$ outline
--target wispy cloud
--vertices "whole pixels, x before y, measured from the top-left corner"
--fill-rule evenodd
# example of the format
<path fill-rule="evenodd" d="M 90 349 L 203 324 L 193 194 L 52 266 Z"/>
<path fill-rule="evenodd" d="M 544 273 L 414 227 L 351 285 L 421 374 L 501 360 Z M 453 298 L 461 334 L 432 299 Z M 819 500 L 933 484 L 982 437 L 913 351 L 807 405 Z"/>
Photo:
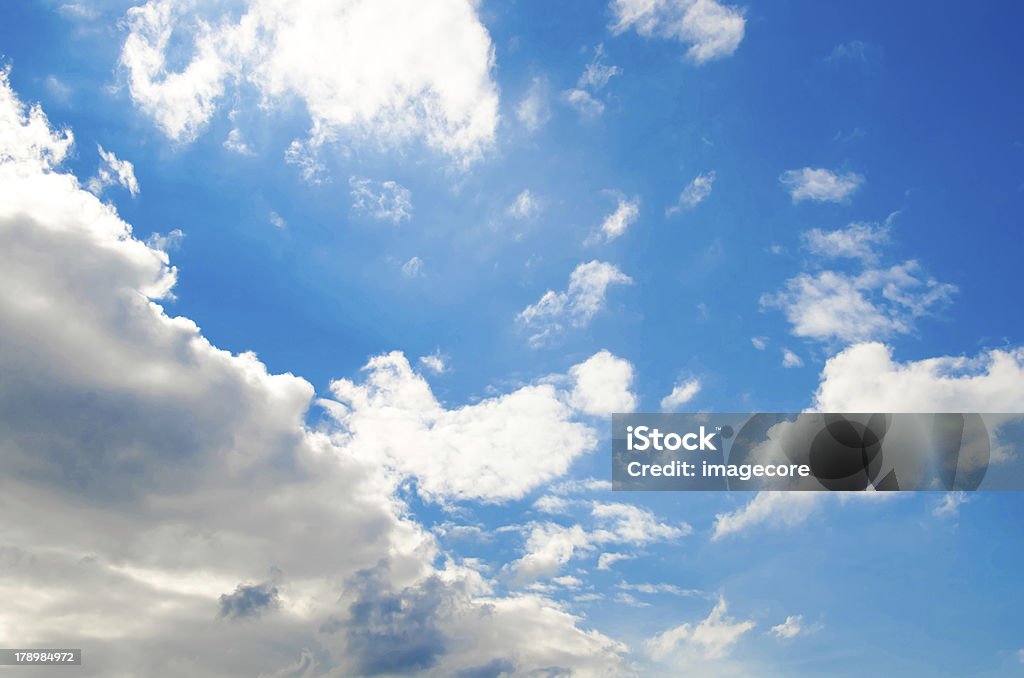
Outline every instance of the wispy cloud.
<path fill-rule="evenodd" d="M 98 146 L 98 150 L 101 160 L 96 176 L 89 179 L 86 184 L 89 191 L 98 197 L 108 186 L 119 185 L 129 191 L 132 198 L 139 194 L 140 188 L 134 172 L 134 164 L 128 161 L 120 159 L 112 152 L 106 151 L 102 146 Z"/>
<path fill-rule="evenodd" d="M 539 347 L 565 330 L 567 326 L 580 328 L 587 326 L 595 314 L 604 308 L 607 291 L 610 286 L 632 284 L 632 279 L 611 264 L 595 260 L 579 264 L 570 276 L 567 289 L 560 292 L 549 290 L 534 304 L 529 305 L 518 314 L 517 319 L 526 326 L 535 330 L 529 340 L 531 346 Z"/>
<path fill-rule="evenodd" d="M 683 211 L 694 207 L 702 202 L 711 195 L 716 173 L 712 171 L 697 176 L 686 186 L 680 194 L 676 204 L 670 207 L 666 211 L 666 216 L 672 216 Z"/>
<path fill-rule="evenodd" d="M 413 206 L 411 192 L 406 188 L 394 181 L 388 180 L 380 182 L 354 176 L 349 179 L 350 193 L 353 200 L 353 208 L 356 212 L 368 215 L 375 219 L 390 221 L 396 224 L 411 219 Z"/>
<path fill-rule="evenodd" d="M 733 55 L 745 35 L 745 20 L 742 10 L 734 6 L 723 5 L 715 0 L 612 0 L 611 8 L 616 20 L 611 29 L 618 34 L 632 28 L 640 35 L 675 39 L 688 46 L 687 55 L 695 63 L 699 64 Z"/>

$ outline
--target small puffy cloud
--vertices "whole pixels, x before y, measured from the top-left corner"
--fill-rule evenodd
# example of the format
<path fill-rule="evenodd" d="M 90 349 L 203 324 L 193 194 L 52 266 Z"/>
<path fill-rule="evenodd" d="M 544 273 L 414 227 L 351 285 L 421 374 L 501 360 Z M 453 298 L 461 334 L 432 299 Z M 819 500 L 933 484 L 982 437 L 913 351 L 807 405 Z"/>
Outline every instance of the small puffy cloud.
<path fill-rule="evenodd" d="M 791 615 L 786 617 L 785 621 L 770 628 L 770 632 L 780 638 L 785 639 L 790 639 L 807 632 L 803 626 L 803 619 L 802 615 Z"/>
<path fill-rule="evenodd" d="M 769 340 L 768 337 L 761 336 L 757 337 L 752 337 L 751 342 L 754 348 L 762 351 L 766 349 Z"/>
<path fill-rule="evenodd" d="M 227 137 L 223 143 L 223 147 L 229 150 L 242 155 L 252 155 L 253 151 L 244 139 L 240 130 L 236 128 L 232 128 L 229 132 Z"/>
<path fill-rule="evenodd" d="M 529 339 L 531 346 L 538 347 L 565 330 L 566 325 L 578 328 L 585 327 L 597 312 L 604 308 L 608 288 L 614 285 L 627 285 L 634 281 L 612 264 L 594 260 L 579 264 L 570 276 L 568 288 L 558 293 L 550 289 L 534 304 L 528 306 L 516 316 L 520 322 L 536 331 Z"/>
<path fill-rule="evenodd" d="M 173 229 L 165 235 L 154 232 L 146 241 L 147 246 L 152 249 L 164 252 L 168 252 L 179 248 L 185 236 L 184 232 L 180 229 Z"/>
<path fill-rule="evenodd" d="M 697 378 L 689 378 L 675 384 L 672 391 L 660 401 L 661 407 L 663 411 L 672 411 L 689 402 L 699 393 L 702 387 L 701 381 Z"/>
<path fill-rule="evenodd" d="M 850 258 L 870 262 L 878 257 L 877 247 L 886 244 L 889 240 L 889 226 L 865 223 L 853 223 L 843 229 L 826 231 L 816 228 L 802 233 L 803 244 L 812 254 L 827 258 Z"/>
<path fill-rule="evenodd" d="M 782 361 L 782 366 L 785 368 L 798 368 L 803 367 L 804 363 L 802 359 L 798 355 L 788 348 L 784 348 L 782 351 L 783 356 Z"/>
<path fill-rule="evenodd" d="M 507 207 L 505 213 L 512 218 L 523 220 L 532 218 L 540 212 L 540 204 L 536 196 L 529 189 L 525 189 L 518 194 L 512 204 Z"/>
<path fill-rule="evenodd" d="M 566 101 L 579 112 L 584 115 L 590 117 L 600 116 L 605 111 L 605 104 L 593 96 L 590 92 L 577 88 L 565 91 Z"/>
<path fill-rule="evenodd" d="M 553 515 L 568 515 L 578 503 L 577 501 L 553 494 L 541 496 L 533 505 L 534 510 Z"/>
<path fill-rule="evenodd" d="M 98 149 L 101 160 L 101 164 L 96 175 L 88 180 L 86 184 L 89 191 L 95 195 L 99 196 L 105 188 L 115 185 L 119 185 L 126 189 L 134 198 L 139 192 L 139 185 L 134 172 L 134 165 L 129 161 L 120 159 L 112 152 L 107 151 L 99 144 Z"/>
<path fill-rule="evenodd" d="M 611 6 L 615 19 L 612 31 L 619 33 L 631 28 L 643 36 L 675 39 L 688 46 L 687 57 L 699 64 L 733 55 L 745 35 L 745 20 L 741 10 L 733 6 L 724 5 L 714 0 L 613 0 Z"/>
<path fill-rule="evenodd" d="M 614 211 L 603 220 L 598 231 L 587 239 L 587 244 L 593 244 L 603 239 L 604 242 L 609 242 L 623 235 L 628 229 L 639 218 L 639 198 L 635 197 L 631 199 L 620 198 Z"/>
<path fill-rule="evenodd" d="M 270 211 L 268 218 L 270 222 L 275 228 L 282 229 L 287 228 L 287 223 L 285 219 L 279 214 L 275 211 Z"/>
<path fill-rule="evenodd" d="M 583 362 L 570 368 L 569 375 L 574 384 L 570 398 L 574 407 L 585 413 L 596 416 L 609 416 L 613 413 L 626 413 L 633 412 L 637 405 L 637 398 L 630 390 L 634 375 L 634 369 L 629 361 L 616 357 L 606 350 L 602 350 Z"/>
<path fill-rule="evenodd" d="M 252 90 L 259 95 L 251 104 L 271 110 L 294 97 L 304 103 L 312 121 L 312 141 L 314 146 L 344 136 L 391 147 L 416 138 L 465 166 L 493 145 L 498 116 L 498 90 L 491 76 L 494 63 L 492 42 L 478 15 L 476 3 L 466 0 L 443 0 L 428 5 L 406 0 L 327 3 L 316 0 L 248 0 L 240 4 L 238 13 L 229 17 L 219 6 L 167 0 L 152 0 L 128 10 L 124 22 L 127 32 L 120 58 L 132 100 L 172 140 L 187 142 L 198 137 L 231 90 L 243 95 Z M 171 34 L 190 36 L 183 46 Z M 186 64 L 176 71 L 168 63 L 173 61 Z"/>
<path fill-rule="evenodd" d="M 414 256 L 402 264 L 401 271 L 403 276 L 407 278 L 416 278 L 422 276 L 423 261 L 419 256 Z"/>
<path fill-rule="evenodd" d="M 350 194 L 353 200 L 353 208 L 356 212 L 368 215 L 377 220 L 386 220 L 397 224 L 411 219 L 412 211 L 411 191 L 392 180 L 377 182 L 369 179 L 352 176 L 349 180 Z"/>
<path fill-rule="evenodd" d="M 683 521 L 677 524 L 662 523 L 648 510 L 633 504 L 594 502 L 592 509 L 592 516 L 604 528 L 595 533 L 595 540 L 600 543 L 611 543 L 618 542 L 642 545 L 656 541 L 670 540 L 690 534 L 693 528 Z"/>
<path fill-rule="evenodd" d="M 527 539 L 524 556 L 513 563 L 512 567 L 515 573 L 515 580 L 519 583 L 529 582 L 541 578 L 551 577 L 572 558 L 578 548 L 590 548 L 590 537 L 581 525 L 566 527 L 553 523 L 546 523 L 533 527 Z"/>
<path fill-rule="evenodd" d="M 683 190 L 680 194 L 676 205 L 669 207 L 666 211 L 666 216 L 672 216 L 685 210 L 690 209 L 701 203 L 711 194 L 716 174 L 712 171 L 705 174 L 700 174 L 691 181 Z"/>
<path fill-rule="evenodd" d="M 600 570 L 610 570 L 615 563 L 621 561 L 635 559 L 635 555 L 631 554 L 612 552 L 607 552 L 599 554 L 597 569 Z"/>
<path fill-rule="evenodd" d="M 419 357 L 419 364 L 426 370 L 435 374 L 443 374 L 447 369 L 447 364 L 444 356 L 438 351 L 429 355 Z"/>
<path fill-rule="evenodd" d="M 914 320 L 948 303 L 956 287 L 923 275 L 920 264 L 911 260 L 888 268 L 869 268 L 857 274 L 828 270 L 813 274 L 803 273 L 786 281 L 785 289 L 777 293 L 763 295 L 760 301 L 762 308 L 781 308 L 791 324 L 793 335 L 825 341 L 857 342 L 912 332 Z"/>
<path fill-rule="evenodd" d="M 564 92 L 565 97 L 569 104 L 582 114 L 593 117 L 599 116 L 605 110 L 605 104 L 594 96 L 606 87 L 612 77 L 621 74 L 622 70 L 618 66 L 605 64 L 604 59 L 604 47 L 600 44 L 595 50 L 594 58 L 586 67 L 578 79 L 575 87 Z"/>
<path fill-rule="evenodd" d="M 682 646 L 690 646 L 709 659 L 717 659 L 727 656 L 734 646 L 742 637 L 757 625 L 752 620 L 738 621 L 726 616 L 728 606 L 724 598 L 720 598 L 708 616 L 696 624 L 685 624 L 665 631 L 648 640 L 645 645 L 649 655 L 656 661 L 661 661 L 671 656 Z"/>
<path fill-rule="evenodd" d="M 594 522 L 594 529 L 587 529 L 580 525 L 565 526 L 550 522 L 532 525 L 524 550 L 524 555 L 509 566 L 515 581 L 520 584 L 552 576 L 580 552 L 590 553 L 600 546 L 615 544 L 626 544 L 636 547 L 656 542 L 673 540 L 690 534 L 693 528 L 686 523 L 671 524 L 662 522 L 650 511 L 638 506 L 620 503 L 590 502 L 590 516 Z M 610 556 L 605 562 L 607 567 L 620 558 Z"/>
<path fill-rule="evenodd" d="M 801 169 L 787 170 L 780 175 L 779 180 L 789 192 L 794 203 L 806 200 L 825 202 L 845 202 L 859 188 L 864 184 L 865 180 L 864 176 L 851 172 L 839 174 L 827 169 L 805 167 Z"/>
<path fill-rule="evenodd" d="M 960 491 L 955 491 L 953 492 L 947 492 L 939 502 L 934 507 L 932 511 L 933 515 L 938 518 L 956 518 L 959 514 L 960 506 L 969 502 L 966 492 Z"/>
<path fill-rule="evenodd" d="M 817 509 L 822 499 L 821 493 L 811 492 L 784 492 L 762 491 L 744 506 L 732 512 L 716 514 L 712 537 L 713 542 L 725 537 L 760 527 L 791 527 L 802 523 Z"/>
<path fill-rule="evenodd" d="M 534 77 L 526 95 L 519 103 L 516 108 L 516 116 L 520 123 L 530 132 L 536 131 L 545 125 L 550 119 L 551 115 L 549 99 L 550 99 L 549 86 L 547 80 L 541 77 Z"/>

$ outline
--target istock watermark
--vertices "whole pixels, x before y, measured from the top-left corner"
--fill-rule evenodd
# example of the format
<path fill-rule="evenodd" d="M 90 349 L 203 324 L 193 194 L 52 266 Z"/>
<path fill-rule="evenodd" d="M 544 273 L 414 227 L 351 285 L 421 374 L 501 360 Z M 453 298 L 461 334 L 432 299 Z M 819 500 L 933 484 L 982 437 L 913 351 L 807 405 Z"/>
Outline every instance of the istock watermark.
<path fill-rule="evenodd" d="M 815 491 L 1024 490 L 1024 415 L 999 413 L 843 413 L 693 413 L 689 414 L 614 414 L 612 424 L 612 478 L 614 490 L 766 490 Z"/>

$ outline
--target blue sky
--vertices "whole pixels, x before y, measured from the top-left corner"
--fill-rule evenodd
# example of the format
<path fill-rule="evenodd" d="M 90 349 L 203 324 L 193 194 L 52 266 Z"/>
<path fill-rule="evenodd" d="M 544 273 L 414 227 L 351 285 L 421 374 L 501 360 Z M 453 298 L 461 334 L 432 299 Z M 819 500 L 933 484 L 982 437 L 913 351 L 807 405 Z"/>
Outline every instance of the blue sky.
<path fill-rule="evenodd" d="M 1024 97 L 1019 86 L 1021 8 L 1010 2 L 979 5 L 771 3 L 720 4 L 712 0 L 591 3 L 431 3 L 127 2 L 7 3 L 0 11 L 0 57 L 8 71 L 4 104 L 5 145 L 7 262 L 2 404 L 10 491 L 36 533 L 73 506 L 95 537 L 55 556 L 46 537 L 22 544 L 20 528 L 0 532 L 15 562 L 51 558 L 46 580 L 13 566 L 3 590 L 60 588 L 77 558 L 93 558 L 108 585 L 151 606 L 152 627 L 131 628 L 129 611 L 76 598 L 29 617 L 0 616 L 0 629 L 29 628 L 23 644 L 53 645 L 42 622 L 101 657 L 92 670 L 144 660 L 103 645 L 118 637 L 199 661 L 214 638 L 251 653 L 251 665 L 185 665 L 192 675 L 514 674 L 641 675 L 1017 675 L 1024 665 L 1018 606 L 1023 555 L 1018 493 L 873 497 L 618 493 L 608 490 L 608 415 L 615 411 L 1023 411 L 1024 323 L 1016 310 L 1024 203 Z M 267 516 L 247 526 L 229 508 L 250 489 L 267 492 Z M 424 617 L 405 618 L 359 587 L 366 575 Z M 52 129 L 74 131 L 66 157 L 55 131 L 30 124 L 18 102 L 41 105 Z M 299 558 L 315 541 L 295 524 L 337 536 L 339 552 Z M 154 536 L 206 533 L 187 558 Z M 35 425 L 14 402 L 45 404 L 50 419 Z M 498 609 L 485 632 L 466 621 L 490 603 Z M 151 292 L 145 284 L 175 274 L 173 291 Z M 204 624 L 206 638 L 181 630 L 193 617 Z M 243 565 L 209 543 L 251 554 Z M 165 313 L 149 316 L 136 301 L 146 296 Z M 210 472 L 209 482 L 190 477 L 193 461 Z M 65 485 L 39 471 L 62 467 Z M 157 612 L 171 596 L 182 612 Z M 106 482 L 132 499 L 112 500 Z"/>

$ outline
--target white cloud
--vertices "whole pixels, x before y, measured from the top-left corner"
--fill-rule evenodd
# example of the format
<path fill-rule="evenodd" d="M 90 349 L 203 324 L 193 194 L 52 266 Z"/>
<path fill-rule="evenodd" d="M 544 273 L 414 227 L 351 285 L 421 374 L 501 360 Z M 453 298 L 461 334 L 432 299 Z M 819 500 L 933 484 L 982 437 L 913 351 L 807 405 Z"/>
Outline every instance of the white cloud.
<path fill-rule="evenodd" d="M 742 11 L 736 7 L 723 5 L 715 0 L 612 0 L 611 7 L 615 15 L 613 30 L 618 34 L 632 27 L 641 35 L 676 39 L 688 46 L 687 56 L 698 64 L 732 55 L 744 37 L 745 21 Z"/>
<path fill-rule="evenodd" d="M 620 603 L 639 608 L 647 607 L 651 607 L 651 604 L 646 602 L 641 601 L 631 594 L 624 591 L 619 591 L 614 598 L 615 601 Z"/>
<path fill-rule="evenodd" d="M 845 202 L 866 181 L 862 175 L 851 172 L 840 174 L 835 173 L 828 169 L 804 167 L 798 170 L 787 170 L 780 175 L 779 180 L 788 190 L 794 203 L 806 200 L 826 202 Z"/>
<path fill-rule="evenodd" d="M 623 235 L 628 229 L 639 218 L 639 198 L 635 197 L 633 199 L 619 198 L 615 211 L 603 220 L 598 231 L 588 238 L 585 244 L 594 244 L 603 238 L 604 242 L 609 242 Z"/>
<path fill-rule="evenodd" d="M 391 180 L 376 182 L 369 179 L 352 176 L 349 180 L 350 194 L 353 200 L 353 208 L 356 212 L 368 215 L 379 220 L 387 220 L 397 224 L 411 219 L 412 213 L 411 192 L 406 188 Z"/>
<path fill-rule="evenodd" d="M 538 199 L 527 189 L 525 189 L 519 193 L 513 203 L 506 208 L 506 214 L 513 218 L 522 220 L 531 218 L 539 214 L 540 206 Z"/>
<path fill-rule="evenodd" d="M 569 375 L 574 384 L 570 398 L 574 407 L 582 412 L 596 416 L 609 416 L 614 413 L 626 413 L 633 412 L 637 405 L 637 398 L 630 390 L 634 375 L 633 366 L 626 360 L 616 357 L 606 350 L 602 350 L 585 361 L 570 368 Z"/>
<path fill-rule="evenodd" d="M 752 337 L 751 342 L 755 349 L 762 351 L 766 349 L 768 342 L 768 337 Z"/>
<path fill-rule="evenodd" d="M 826 232 L 816 228 L 803 233 L 802 237 L 805 247 L 813 254 L 828 258 L 837 258 L 844 257 L 858 259 L 867 262 L 873 261 L 878 257 L 876 247 L 887 243 L 889 239 L 888 219 L 887 224 L 882 226 L 876 224 L 854 223 L 845 228 Z"/>
<path fill-rule="evenodd" d="M 524 556 L 513 564 L 516 581 L 520 583 L 530 582 L 540 578 L 551 577 L 572 558 L 577 549 L 590 547 L 590 537 L 580 524 L 566 527 L 553 523 L 545 523 L 533 526 L 526 543 Z"/>
<path fill-rule="evenodd" d="M 684 210 L 692 208 L 704 201 L 711 194 L 716 174 L 712 171 L 705 174 L 700 174 L 691 181 L 683 190 L 680 194 L 676 204 L 666 210 L 666 216 L 671 216 Z"/>
<path fill-rule="evenodd" d="M 939 502 L 935 506 L 932 511 L 933 515 L 938 518 L 956 518 L 959 514 L 960 506 L 968 502 L 969 500 L 966 493 L 962 491 L 955 491 L 951 492 L 947 492 Z"/>
<path fill-rule="evenodd" d="M 528 306 L 518 314 L 518 321 L 538 331 L 529 338 L 531 346 L 540 346 L 564 330 L 566 323 L 577 328 L 586 327 L 597 312 L 604 308 L 607 290 L 611 285 L 632 284 L 632 279 L 613 265 L 595 260 L 579 264 L 570 276 L 567 290 L 560 292 L 549 290 L 534 304 Z"/>
<path fill-rule="evenodd" d="M 516 116 L 520 123 L 530 132 L 534 132 L 541 128 L 550 120 L 551 114 L 549 100 L 549 87 L 546 79 L 539 77 L 534 77 L 526 95 L 520 102 L 516 108 Z"/>
<path fill-rule="evenodd" d="M 595 54 L 592 60 L 586 67 L 577 82 L 577 87 L 583 89 L 587 89 L 591 91 L 598 91 L 607 86 L 611 78 L 622 73 L 622 69 L 617 66 L 605 64 L 603 60 L 604 54 L 603 46 L 599 45 L 595 50 Z"/>
<path fill-rule="evenodd" d="M 550 487 L 550 491 L 558 495 L 575 494 L 608 491 L 612 490 L 612 484 L 610 480 L 589 477 L 582 479 L 573 479 L 562 481 Z"/>
<path fill-rule="evenodd" d="M 819 506 L 822 499 L 822 493 L 812 492 L 765 492 L 759 493 L 746 505 L 730 513 L 721 513 L 716 515 L 712 537 L 712 542 L 757 527 L 790 527 L 803 523 L 814 511 Z"/>
<path fill-rule="evenodd" d="M 55 75 L 48 75 L 44 82 L 47 90 L 56 100 L 63 102 L 69 102 L 74 89 Z"/>
<path fill-rule="evenodd" d="M 724 598 L 719 598 L 708 617 L 696 624 L 686 624 L 667 630 L 648 640 L 646 646 L 649 655 L 656 661 L 662 661 L 676 652 L 680 645 L 692 646 L 709 659 L 725 658 L 742 636 L 754 628 L 756 624 L 751 620 L 737 621 L 727 616 L 727 604 Z"/>
<path fill-rule="evenodd" d="M 66 149 L 64 136 L 51 136 L 40 112 L 29 123 L 4 78 L 0 85 L 0 290 L 0 371 L 21 376 L 0 386 L 1 447 L 6 469 L 4 542 L 19 544 L 21 566 L 0 573 L 0 592 L 29 588 L 41 592 L 39 601 L 7 606 L 0 614 L 0 628 L 15 629 L 28 643 L 58 634 L 79 644 L 94 630 L 139 647 L 94 654 L 92 674 L 145 673 L 168 642 L 189 644 L 188 660 L 165 658 L 175 674 L 206 675 L 236 671 L 212 655 L 231 630 L 211 628 L 194 638 L 176 630 L 216 617 L 217 599 L 244 581 L 261 581 L 273 564 L 302 586 L 282 586 L 282 611 L 305 607 L 316 616 L 328 612 L 310 596 L 394 553 L 394 563 L 415 578 L 426 572 L 414 549 L 431 546 L 394 512 L 388 486 L 363 465 L 333 457 L 324 438 L 301 425 L 314 389 L 293 375 L 270 375 L 253 354 L 234 355 L 211 346 L 188 318 L 169 318 L 155 301 L 169 296 L 176 274 L 165 253 L 132 238 L 130 226 L 56 165 Z M 281 653 L 260 648 L 269 637 L 302 631 L 290 622 L 272 620 L 242 644 L 260 663 L 282 662 Z M 324 546 L 312 535 L 290 529 L 297 519 L 361 537 Z M 65 468 L 69 473 L 39 475 L 44 468 Z M 52 538 L 63 544 L 59 554 L 46 546 Z M 350 497 L 341 506 L 330 498 L 340 493 Z M 261 502 L 244 500 L 256 492 Z"/>
<path fill-rule="evenodd" d="M 133 197 L 139 194 L 139 185 L 135 175 L 133 163 L 120 159 L 112 152 L 105 151 L 102 146 L 98 145 L 101 162 L 96 175 L 88 180 L 87 187 L 89 191 L 98 196 L 109 186 L 119 185 L 126 189 Z"/>
<path fill-rule="evenodd" d="M 185 236 L 184 232 L 180 229 L 174 229 L 165 235 L 155 232 L 145 241 L 147 246 L 155 250 L 166 252 L 178 249 Z"/>
<path fill-rule="evenodd" d="M 593 117 L 601 115 L 605 109 L 605 104 L 594 96 L 595 94 L 606 87 L 612 77 L 621 74 L 621 69 L 617 66 L 604 63 L 604 48 L 600 44 L 595 50 L 594 58 L 586 67 L 578 79 L 575 87 L 565 91 L 565 95 L 569 104 L 582 114 Z"/>
<path fill-rule="evenodd" d="M 285 219 L 275 211 L 271 211 L 268 217 L 270 222 L 275 228 L 282 229 L 287 228 L 288 225 Z"/>
<path fill-rule="evenodd" d="M 139 241 L 113 208 L 84 190 L 74 176 L 59 170 L 72 136 L 51 131 L 41 110 L 26 111 L 10 89 L 5 74 L 0 77 L 0 373 L 18 376 L 0 381 L 0 455 L 4 460 L 4 516 L 0 540 L 8 545 L 0 573 L 0 634 L 41 646 L 57 634 L 71 645 L 94 648 L 83 675 L 220 676 L 238 673 L 271 675 L 287 666 L 351 676 L 423 669 L 450 676 L 508 655 L 510 670 L 532 673 L 556 666 L 585 675 L 624 671 L 622 645 L 580 626 L 581 620 L 539 595 L 493 596 L 490 583 L 468 567 L 432 567 L 440 554 L 433 537 L 411 520 L 380 455 L 353 455 L 348 439 L 304 426 L 314 388 L 291 374 L 270 374 L 253 353 L 235 355 L 211 345 L 191 320 L 166 315 L 158 302 L 169 296 L 177 275 L 166 254 Z M 414 650 L 426 663 L 411 665 L 394 660 Z M 223 615 L 261 611 L 257 624 Z M 228 659 L 221 650 L 229 644 L 239 652 Z"/>
<path fill-rule="evenodd" d="M 401 271 L 403 276 L 407 278 L 416 278 L 422 276 L 423 261 L 419 256 L 414 256 L 402 264 Z"/>
<path fill-rule="evenodd" d="M 96 9 L 79 2 L 62 4 L 58 9 L 59 13 L 71 19 L 80 20 L 92 20 L 96 18 L 98 14 Z"/>
<path fill-rule="evenodd" d="M 785 639 L 790 639 L 807 632 L 803 626 L 803 619 L 802 615 L 791 615 L 786 617 L 785 621 L 775 626 L 771 627 L 770 631 L 778 637 Z"/>
<path fill-rule="evenodd" d="M 913 330 L 913 321 L 948 302 L 957 287 L 924 276 L 918 263 L 912 260 L 887 268 L 869 268 L 856 275 L 828 270 L 813 274 L 803 273 L 786 281 L 786 288 L 778 293 L 762 295 L 760 303 L 765 308 L 781 308 L 792 325 L 794 335 L 816 339 L 855 342 L 909 333 Z"/>
<path fill-rule="evenodd" d="M 252 155 L 253 151 L 245 141 L 240 130 L 236 128 L 232 128 L 229 132 L 227 137 L 223 143 L 223 147 L 231 151 L 244 155 Z"/>
<path fill-rule="evenodd" d="M 880 343 L 864 343 L 848 347 L 829 359 L 822 370 L 820 384 L 815 395 L 814 408 L 826 412 L 1019 412 L 1024 411 L 1024 349 L 994 349 L 976 357 L 944 356 L 914 361 L 898 362 L 893 359 L 891 348 Z"/>
<path fill-rule="evenodd" d="M 631 554 L 611 552 L 607 552 L 599 554 L 597 569 L 600 570 L 610 570 L 614 563 L 625 560 L 636 559 L 635 555 Z"/>
<path fill-rule="evenodd" d="M 645 583 L 633 584 L 625 582 L 621 582 L 616 585 L 619 589 L 650 595 L 655 595 L 666 594 L 683 597 L 701 596 L 706 594 L 698 590 L 694 589 L 684 589 L 676 585 L 665 583 L 655 584 Z"/>
<path fill-rule="evenodd" d="M 120 54 L 132 99 L 172 140 L 191 141 L 204 129 L 232 84 L 241 93 L 254 86 L 263 108 L 272 108 L 294 96 L 304 103 L 312 121 L 312 141 L 315 146 L 343 135 L 387 146 L 418 139 L 464 165 L 477 158 L 492 145 L 498 118 L 498 93 L 491 76 L 494 62 L 492 40 L 478 17 L 476 4 L 467 0 L 444 0 L 427 5 L 409 0 L 325 2 L 321 0 L 247 0 L 236 19 L 211 14 L 212 8 L 177 0 L 154 0 L 129 10 L 124 21 L 129 31 Z M 174 32 L 190 34 L 192 43 L 175 49 Z M 169 71 L 168 61 L 188 62 L 180 71 Z"/>
<path fill-rule="evenodd" d="M 291 142 L 284 152 L 284 158 L 286 163 L 300 168 L 304 180 L 312 184 L 319 184 L 323 182 L 326 172 L 326 168 L 319 158 L 319 148 L 300 141 L 296 139 Z"/>
<path fill-rule="evenodd" d="M 17 98 L 9 84 L 10 66 L 0 67 L 0 160 L 19 171 L 26 173 L 47 171 L 64 160 L 73 144 L 73 134 L 70 130 L 52 131 L 43 110 L 37 105 L 27 108 Z"/>
<path fill-rule="evenodd" d="M 580 502 L 576 500 L 570 499 L 552 494 L 541 496 L 533 505 L 533 509 L 545 513 L 553 515 L 568 515 Z"/>
<path fill-rule="evenodd" d="M 596 117 L 601 115 L 605 109 L 605 104 L 596 98 L 589 92 L 583 89 L 573 88 L 565 92 L 566 101 L 580 113 L 589 117 Z"/>
<path fill-rule="evenodd" d="M 443 374 L 447 369 L 447 364 L 446 359 L 439 350 L 432 354 L 419 357 L 419 363 L 424 369 L 435 374 Z"/>
<path fill-rule="evenodd" d="M 454 409 L 446 409 L 437 401 L 425 379 L 414 372 L 401 352 L 374 357 L 364 369 L 366 376 L 362 383 L 344 379 L 330 383 L 334 400 L 321 400 L 341 429 L 338 438 L 350 455 L 362 459 L 383 461 L 401 475 L 415 477 L 420 494 L 431 499 L 499 501 L 521 498 L 527 492 L 565 472 L 578 456 L 593 449 L 597 439 L 594 430 L 573 420 L 584 406 L 593 410 L 624 402 L 629 395 L 622 377 L 626 366 L 631 377 L 632 367 L 611 355 L 598 354 L 596 362 L 571 367 L 569 379 L 575 383 L 571 391 L 560 390 L 550 380 Z M 593 377 L 593 366 L 601 364 L 611 365 L 620 373 L 606 384 Z"/>
<path fill-rule="evenodd" d="M 664 397 L 661 401 L 661 407 L 663 411 L 671 411 L 689 402 L 700 392 L 702 385 L 699 379 L 695 378 L 691 378 L 675 384 L 671 393 Z"/>
<path fill-rule="evenodd" d="M 660 523 L 652 513 L 646 509 L 632 504 L 593 502 L 592 515 L 603 528 L 594 533 L 595 543 L 613 543 L 618 542 L 642 545 L 656 541 L 670 540 L 690 534 L 692 530 L 691 526 L 684 522 L 676 524 Z"/>
<path fill-rule="evenodd" d="M 783 356 L 782 363 L 783 368 L 798 368 L 803 367 L 804 363 L 802 359 L 795 353 L 787 348 L 782 349 Z"/>
<path fill-rule="evenodd" d="M 618 503 L 590 502 L 591 517 L 596 525 L 589 531 L 581 525 L 564 526 L 550 522 L 532 525 L 526 544 L 524 556 L 511 564 L 510 569 L 516 582 L 520 584 L 552 576 L 580 552 L 589 553 L 599 546 L 613 544 L 628 544 L 636 547 L 659 541 L 670 541 L 692 533 L 692 527 L 683 521 L 677 524 L 661 523 L 649 510 L 633 505 Z M 621 558 L 610 558 L 604 561 L 607 566 Z"/>
<path fill-rule="evenodd" d="M 1018 650 L 1017 656 L 1020 663 L 1024 664 L 1024 648 Z"/>

